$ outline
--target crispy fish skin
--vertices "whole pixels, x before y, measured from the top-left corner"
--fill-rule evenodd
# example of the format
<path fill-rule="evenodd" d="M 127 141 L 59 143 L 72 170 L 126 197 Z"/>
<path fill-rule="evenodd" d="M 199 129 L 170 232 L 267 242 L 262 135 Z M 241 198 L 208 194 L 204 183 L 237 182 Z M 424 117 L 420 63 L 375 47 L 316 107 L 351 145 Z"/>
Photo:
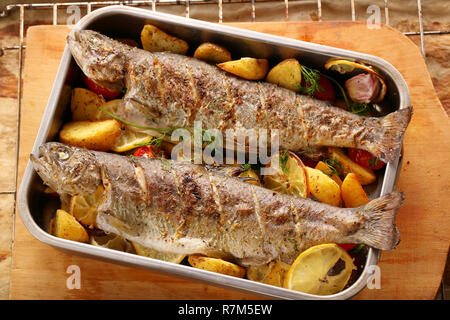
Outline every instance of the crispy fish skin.
<path fill-rule="evenodd" d="M 278 130 L 280 148 L 297 152 L 319 149 L 326 146 L 359 148 L 370 152 L 382 160 L 388 162 L 394 160 L 400 149 L 403 135 L 411 118 L 412 107 L 408 107 L 380 118 L 359 116 L 308 96 L 299 95 L 292 91 L 270 83 L 244 80 L 229 74 L 212 65 L 190 57 L 165 52 L 152 53 L 120 43 L 94 31 L 86 30 L 74 30 L 67 39 L 69 47 L 77 63 L 86 75 L 103 86 L 113 89 L 126 87 L 127 91 L 123 99 L 123 106 L 118 111 L 119 115 L 127 120 L 140 125 L 160 128 L 193 126 L 194 121 L 200 121 L 205 129 L 219 129 L 223 132 L 228 129 L 257 129 Z"/>
<path fill-rule="evenodd" d="M 399 243 L 399 234 L 395 224 L 396 213 L 403 200 L 401 192 L 394 192 L 374 200 L 359 208 L 338 208 L 311 200 L 286 195 L 240 181 L 236 178 L 224 175 L 197 165 L 169 160 L 129 157 L 83 149 L 54 142 L 40 146 L 40 156 L 30 155 L 35 169 L 45 183 L 53 188 L 62 196 L 94 192 L 101 183 L 105 190 L 103 200 L 98 210 L 97 223 L 100 229 L 120 235 L 127 239 L 157 250 L 183 254 L 202 254 L 230 259 L 244 266 L 262 264 L 278 258 L 287 263 L 292 263 L 299 253 L 312 246 L 323 243 L 363 243 L 382 250 L 393 249 Z"/>

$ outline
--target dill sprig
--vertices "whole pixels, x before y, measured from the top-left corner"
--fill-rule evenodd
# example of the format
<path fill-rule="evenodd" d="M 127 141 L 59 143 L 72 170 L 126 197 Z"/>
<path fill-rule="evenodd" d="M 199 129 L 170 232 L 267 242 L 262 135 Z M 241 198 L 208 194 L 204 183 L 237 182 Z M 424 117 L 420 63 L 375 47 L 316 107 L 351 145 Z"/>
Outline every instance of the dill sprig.
<path fill-rule="evenodd" d="M 317 91 L 322 91 L 325 89 L 319 86 L 320 76 L 321 74 L 319 70 L 310 68 L 303 65 L 301 65 L 301 71 L 302 77 L 305 81 L 305 87 L 304 87 L 300 84 L 296 86 L 296 89 L 305 94 L 312 96 Z"/>
<path fill-rule="evenodd" d="M 344 169 L 342 164 L 339 160 L 332 158 L 328 156 L 324 161 L 327 164 L 330 169 L 331 170 L 326 170 L 331 172 L 329 173 L 327 172 L 325 173 L 331 177 L 335 174 L 338 176 L 342 175 L 340 174 L 346 175 L 347 173 Z"/>

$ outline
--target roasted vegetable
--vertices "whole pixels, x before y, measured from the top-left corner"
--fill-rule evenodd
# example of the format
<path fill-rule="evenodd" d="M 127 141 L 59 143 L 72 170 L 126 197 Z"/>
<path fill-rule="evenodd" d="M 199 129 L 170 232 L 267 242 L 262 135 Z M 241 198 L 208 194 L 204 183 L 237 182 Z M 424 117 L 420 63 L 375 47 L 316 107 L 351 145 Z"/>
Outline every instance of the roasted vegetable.
<path fill-rule="evenodd" d="M 81 224 L 71 215 L 64 210 L 58 209 L 55 216 L 50 223 L 50 233 L 57 237 L 80 242 L 89 242 L 89 237 L 87 232 Z"/>
<path fill-rule="evenodd" d="M 218 64 L 217 66 L 223 70 L 245 79 L 250 80 L 260 80 L 264 78 L 268 70 L 268 60 L 264 59 L 246 58 L 248 57 L 237 60 L 233 60 Z"/>
<path fill-rule="evenodd" d="M 92 120 L 96 120 L 99 113 L 99 109 L 105 102 L 103 96 L 97 94 L 87 89 L 81 88 L 74 88 L 72 91 L 71 104 L 70 106 L 72 114 L 72 121 Z"/>
<path fill-rule="evenodd" d="M 340 186 L 342 185 L 342 181 L 339 176 L 339 172 L 334 168 L 331 167 L 324 162 L 323 161 L 319 161 L 315 167 L 315 169 L 319 170 L 323 172 L 330 177 Z"/>
<path fill-rule="evenodd" d="M 341 204 L 340 186 L 336 182 L 327 175 L 320 170 L 314 169 L 309 167 L 305 167 L 308 179 L 307 179 L 309 187 L 310 193 L 317 199 L 321 202 L 325 203 L 330 205 L 339 207 Z"/>
<path fill-rule="evenodd" d="M 364 167 L 368 169 L 374 170 L 378 170 L 384 167 L 385 163 L 374 156 L 370 153 L 364 150 L 352 148 L 348 148 L 348 154 L 351 159 L 355 162 Z"/>
<path fill-rule="evenodd" d="M 187 42 L 183 40 L 168 34 L 155 26 L 151 25 L 145 25 L 141 32 L 141 42 L 144 50 L 152 52 L 159 52 L 166 51 L 183 55 L 188 51 L 189 46 Z"/>
<path fill-rule="evenodd" d="M 205 61 L 215 63 L 221 63 L 226 62 L 231 60 L 231 53 L 225 48 L 219 45 L 210 42 L 206 42 L 201 44 L 194 53 L 193 57 Z"/>
<path fill-rule="evenodd" d="M 342 196 L 345 206 L 346 207 L 350 208 L 359 207 L 371 201 L 367 196 L 362 186 L 354 173 L 349 173 L 345 178 L 342 184 L 341 188 Z"/>
<path fill-rule="evenodd" d="M 357 102 L 368 103 L 374 100 L 378 96 L 380 89 L 380 83 L 375 75 L 369 73 L 357 75 L 349 79 L 345 83 L 345 87 L 347 91 L 348 95 L 352 100 Z"/>
<path fill-rule="evenodd" d="M 154 145 L 147 145 L 137 148 L 133 154 L 136 157 L 152 158 L 156 158 L 165 157 L 164 152 L 163 150 L 158 147 Z"/>
<path fill-rule="evenodd" d="M 62 143 L 94 150 L 107 151 L 111 149 L 120 135 L 122 130 L 119 122 L 115 120 L 101 120 L 97 121 L 80 121 L 70 122 L 64 125 L 59 135 L 59 138 Z"/>
<path fill-rule="evenodd" d="M 237 277 L 242 278 L 244 277 L 246 272 L 245 268 L 239 266 L 235 264 L 221 259 L 203 256 L 201 255 L 191 255 L 187 258 L 190 265 L 196 268 L 223 274 Z"/>
<path fill-rule="evenodd" d="M 84 81 L 87 88 L 93 92 L 103 97 L 108 100 L 111 100 L 116 98 L 121 95 L 122 91 L 115 91 L 105 88 L 102 87 L 96 83 L 91 79 L 87 77 L 84 77 Z M 88 120 L 93 120 L 91 119 L 85 119 Z"/>
<path fill-rule="evenodd" d="M 340 164 L 340 167 L 346 172 L 341 172 L 342 177 L 347 173 L 354 173 L 357 177 L 359 182 L 363 185 L 367 185 L 372 183 L 376 181 L 376 176 L 372 170 L 365 168 L 353 161 L 347 156 L 343 150 L 338 148 L 332 147 L 328 148 L 329 156 L 331 160 L 336 161 Z"/>
<path fill-rule="evenodd" d="M 302 77 L 301 70 L 301 66 L 299 62 L 295 59 L 286 59 L 281 62 L 272 68 L 268 73 L 266 77 L 266 81 L 294 91 L 299 91 L 298 85 L 301 83 Z"/>

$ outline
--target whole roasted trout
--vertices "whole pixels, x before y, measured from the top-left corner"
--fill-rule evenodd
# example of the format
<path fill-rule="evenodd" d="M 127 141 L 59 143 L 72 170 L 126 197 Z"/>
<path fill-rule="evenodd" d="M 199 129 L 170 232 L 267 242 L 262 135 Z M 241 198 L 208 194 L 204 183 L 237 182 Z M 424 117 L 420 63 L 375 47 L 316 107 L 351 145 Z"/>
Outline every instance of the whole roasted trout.
<path fill-rule="evenodd" d="M 158 128 L 179 127 L 192 127 L 195 121 L 201 122 L 203 128 L 224 130 L 255 129 L 278 130 L 280 148 L 297 152 L 308 152 L 326 146 L 359 148 L 370 152 L 382 160 L 388 162 L 394 159 L 399 151 L 402 141 L 402 137 L 411 118 L 412 108 L 410 107 L 397 111 L 380 118 L 359 116 L 311 97 L 299 94 L 270 83 L 244 80 L 223 71 L 217 67 L 191 57 L 167 53 L 153 53 L 126 45 L 91 30 L 74 30 L 67 40 L 72 54 L 84 74 L 102 86 L 116 91 L 126 87 L 126 92 L 122 105 L 117 112 L 119 116 L 138 125 Z"/>
<path fill-rule="evenodd" d="M 278 258 L 287 263 L 292 263 L 299 253 L 311 246 L 323 243 L 362 243 L 385 251 L 393 248 L 399 243 L 399 234 L 395 224 L 396 213 L 403 200 L 401 192 L 394 192 L 378 198 L 359 208 L 338 208 L 311 200 L 282 194 L 209 170 L 202 166 L 172 160 L 129 157 L 108 153 L 91 151 L 54 142 L 41 145 L 39 156 L 31 155 L 32 164 L 44 182 L 63 197 L 94 192 L 101 184 L 104 188 L 103 199 L 98 209 L 97 226 L 106 232 L 117 234 L 127 239 L 157 250 L 182 254 L 202 254 L 230 259 L 244 266 L 262 264 Z"/>

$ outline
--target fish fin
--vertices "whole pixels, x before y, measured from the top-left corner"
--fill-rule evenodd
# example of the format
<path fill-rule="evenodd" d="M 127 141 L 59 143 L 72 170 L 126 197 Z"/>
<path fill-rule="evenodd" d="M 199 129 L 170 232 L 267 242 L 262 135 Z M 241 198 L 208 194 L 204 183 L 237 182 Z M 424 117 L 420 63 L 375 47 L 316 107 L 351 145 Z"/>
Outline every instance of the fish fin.
<path fill-rule="evenodd" d="M 379 143 L 373 144 L 372 153 L 384 161 L 389 162 L 393 161 L 396 157 L 401 147 L 403 135 L 411 119 L 413 108 L 410 106 L 403 109 L 398 110 L 387 115 L 381 119 L 381 125 L 383 129 L 381 138 Z"/>
<path fill-rule="evenodd" d="M 356 236 L 359 241 L 372 247 L 383 250 L 389 250 L 394 248 L 400 243 L 400 235 L 395 223 L 395 219 L 399 208 L 404 200 L 402 191 L 395 191 L 373 200 L 356 210 L 367 219 L 364 227 L 357 232 Z"/>

